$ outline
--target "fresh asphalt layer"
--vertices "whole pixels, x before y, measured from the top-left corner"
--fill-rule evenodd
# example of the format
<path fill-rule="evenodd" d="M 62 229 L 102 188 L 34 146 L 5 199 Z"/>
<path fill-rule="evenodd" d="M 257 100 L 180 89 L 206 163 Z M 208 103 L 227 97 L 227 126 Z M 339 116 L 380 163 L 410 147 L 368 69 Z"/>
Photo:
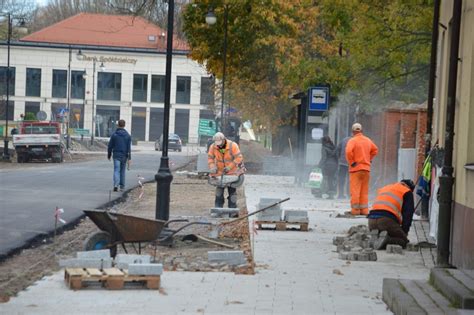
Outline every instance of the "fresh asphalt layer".
<path fill-rule="evenodd" d="M 95 160 L 85 162 L 54 164 L 38 164 L 38 167 L 28 167 L 21 169 L 0 169 L 0 258 L 4 257 L 16 249 L 24 246 L 35 237 L 54 231 L 55 219 L 54 215 L 56 206 L 65 210 L 61 218 L 68 222 L 76 220 L 83 214 L 82 210 L 96 208 L 122 196 L 121 192 L 111 192 L 113 186 L 112 177 L 114 164 L 106 159 L 106 152 Z M 145 178 L 145 182 L 153 179 L 159 167 L 161 152 L 147 151 L 143 152 L 132 152 L 132 163 L 131 168 L 126 174 L 126 190 L 138 185 L 138 175 Z M 183 153 L 169 153 L 170 165 L 172 170 L 184 165 L 190 160 L 191 155 Z"/>

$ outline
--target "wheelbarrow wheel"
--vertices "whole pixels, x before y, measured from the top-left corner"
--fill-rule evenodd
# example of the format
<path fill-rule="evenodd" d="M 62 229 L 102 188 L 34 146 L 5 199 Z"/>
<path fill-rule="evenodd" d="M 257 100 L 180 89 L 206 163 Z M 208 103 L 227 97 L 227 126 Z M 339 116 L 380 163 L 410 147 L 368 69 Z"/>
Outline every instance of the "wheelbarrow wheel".
<path fill-rule="evenodd" d="M 117 245 L 112 245 L 112 238 L 110 234 L 106 232 L 102 231 L 100 231 L 93 234 L 86 239 L 84 243 L 84 249 L 85 251 L 89 251 L 105 249 L 110 249 L 110 253 L 112 257 L 115 257 L 117 252 Z"/>

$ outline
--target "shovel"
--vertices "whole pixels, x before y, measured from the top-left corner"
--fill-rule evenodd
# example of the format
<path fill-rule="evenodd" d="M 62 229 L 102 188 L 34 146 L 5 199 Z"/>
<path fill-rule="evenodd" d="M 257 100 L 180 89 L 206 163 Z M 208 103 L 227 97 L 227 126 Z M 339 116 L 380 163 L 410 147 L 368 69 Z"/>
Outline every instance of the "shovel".
<path fill-rule="evenodd" d="M 223 226 L 225 225 L 232 224 L 239 221 L 254 215 L 260 212 L 264 211 L 277 205 L 287 201 L 291 199 L 289 197 L 287 198 L 279 201 L 263 208 L 250 213 L 244 216 L 238 218 L 223 222 L 219 223 L 216 225 L 214 227 L 209 233 L 209 237 L 212 238 L 218 238 L 219 234 L 221 231 Z"/>

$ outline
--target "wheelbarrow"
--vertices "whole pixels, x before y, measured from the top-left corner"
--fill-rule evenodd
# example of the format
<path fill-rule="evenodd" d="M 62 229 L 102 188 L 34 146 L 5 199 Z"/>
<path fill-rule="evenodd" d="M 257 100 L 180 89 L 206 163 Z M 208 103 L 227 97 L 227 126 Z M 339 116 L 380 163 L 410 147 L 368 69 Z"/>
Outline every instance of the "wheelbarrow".
<path fill-rule="evenodd" d="M 84 212 L 96 225 L 101 231 L 95 233 L 88 237 L 84 243 L 84 250 L 88 251 L 93 250 L 106 249 L 110 249 L 112 257 L 115 257 L 117 252 L 117 245 L 121 245 L 126 253 L 128 253 L 125 243 L 131 243 L 137 253 L 141 254 L 141 243 L 148 242 L 160 243 L 169 241 L 175 234 L 192 225 L 197 224 L 209 225 L 212 223 L 206 222 L 190 222 L 175 230 L 169 229 L 169 224 L 175 222 L 189 222 L 185 219 L 179 219 L 166 221 L 143 218 L 101 210 L 84 210 Z M 166 229 L 166 235 L 160 237 L 164 229 Z M 134 245 L 138 243 L 138 250 Z"/>

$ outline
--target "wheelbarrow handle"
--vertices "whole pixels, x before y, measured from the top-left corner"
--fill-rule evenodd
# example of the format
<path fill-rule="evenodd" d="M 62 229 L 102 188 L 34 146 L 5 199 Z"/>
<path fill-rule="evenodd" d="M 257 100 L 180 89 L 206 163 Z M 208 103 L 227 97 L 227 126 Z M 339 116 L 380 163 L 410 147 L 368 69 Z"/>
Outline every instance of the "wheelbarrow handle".
<path fill-rule="evenodd" d="M 277 205 L 287 201 L 291 199 L 288 196 L 288 198 L 281 200 L 280 201 L 270 205 L 263 208 L 250 213 L 242 217 L 237 218 L 232 220 L 220 223 L 222 225 L 229 224 L 242 220 L 258 213 L 264 211 Z"/>
<path fill-rule="evenodd" d="M 211 225 L 211 223 L 207 222 L 191 222 L 189 223 L 184 225 L 176 230 L 171 230 L 172 233 L 162 238 L 157 239 L 157 241 L 161 242 L 166 240 L 173 236 L 182 230 L 192 225 L 198 224 L 205 225 Z"/>
<path fill-rule="evenodd" d="M 187 219 L 172 219 L 174 220 L 169 220 L 165 222 L 164 226 L 167 227 L 168 227 L 170 223 L 181 222 L 189 222 L 189 220 Z"/>

